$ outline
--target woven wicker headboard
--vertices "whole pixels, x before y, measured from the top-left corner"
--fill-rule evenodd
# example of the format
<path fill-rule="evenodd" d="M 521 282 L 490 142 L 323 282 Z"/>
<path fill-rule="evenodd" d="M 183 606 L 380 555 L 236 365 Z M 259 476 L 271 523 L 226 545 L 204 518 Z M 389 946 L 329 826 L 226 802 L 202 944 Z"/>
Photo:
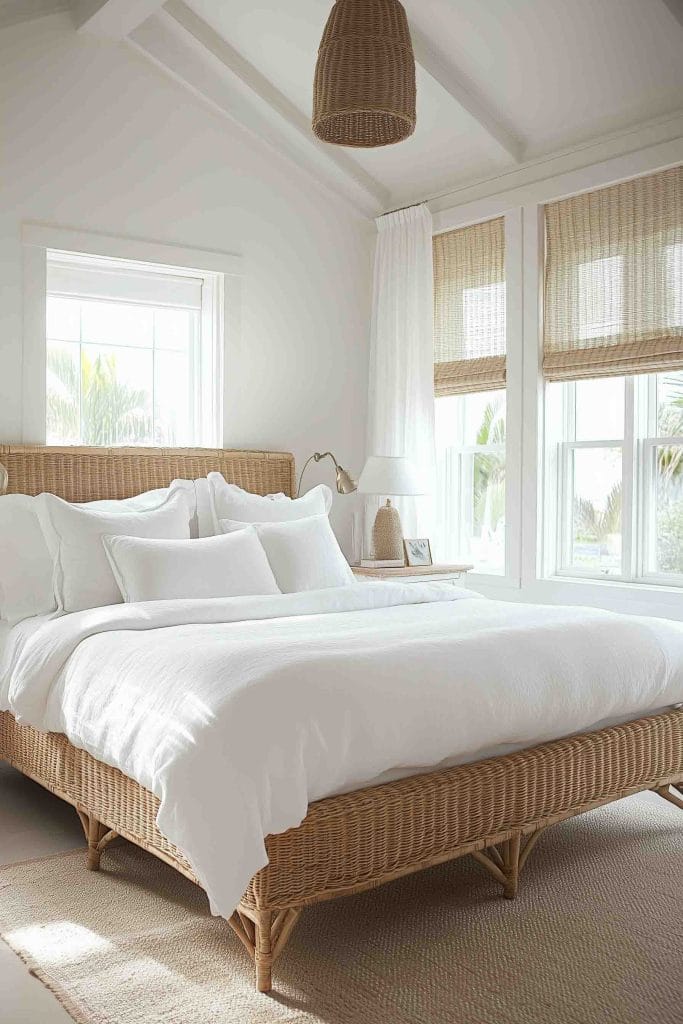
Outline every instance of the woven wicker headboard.
<path fill-rule="evenodd" d="M 7 493 L 22 493 L 33 495 L 46 491 L 75 502 L 103 499 L 119 499 L 169 485 L 175 478 L 192 479 L 203 477 L 212 471 L 221 472 L 227 480 L 249 491 L 262 494 L 281 492 L 293 497 L 295 488 L 294 456 L 288 453 L 215 449 L 165 448 L 109 448 L 0 445 L 0 465 L 4 466 L 8 475 Z M 0 488 L 4 475 L 0 468 Z"/>

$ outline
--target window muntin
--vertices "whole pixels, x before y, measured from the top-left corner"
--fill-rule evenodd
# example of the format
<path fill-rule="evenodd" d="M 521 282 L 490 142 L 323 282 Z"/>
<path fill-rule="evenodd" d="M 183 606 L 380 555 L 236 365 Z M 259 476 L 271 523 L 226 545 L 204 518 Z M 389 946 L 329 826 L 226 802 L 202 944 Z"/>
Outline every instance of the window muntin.
<path fill-rule="evenodd" d="M 46 436 L 47 444 L 119 445 L 126 444 L 181 446 L 218 443 L 211 412 L 217 370 L 215 338 L 207 338 L 212 318 L 205 315 L 207 304 L 213 300 L 213 282 L 190 272 L 184 275 L 174 268 L 154 268 L 131 262 L 48 254 L 47 316 Z"/>
<path fill-rule="evenodd" d="M 440 560 L 452 563 L 473 563 L 477 572 L 501 575 L 505 573 L 505 470 L 506 391 L 497 390 L 436 398 L 435 403 L 435 430 L 437 457 L 437 548 Z"/>
<path fill-rule="evenodd" d="M 657 583 L 683 587 L 683 370 L 668 373 L 549 384 L 546 389 L 547 431 L 546 574 Z"/>

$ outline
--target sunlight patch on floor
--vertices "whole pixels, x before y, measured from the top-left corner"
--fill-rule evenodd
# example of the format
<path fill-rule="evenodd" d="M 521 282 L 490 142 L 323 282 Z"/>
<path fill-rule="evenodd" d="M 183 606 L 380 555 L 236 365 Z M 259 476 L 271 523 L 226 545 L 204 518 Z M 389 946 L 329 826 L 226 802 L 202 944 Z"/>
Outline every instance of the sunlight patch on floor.
<path fill-rule="evenodd" d="M 42 923 L 15 930 L 7 934 L 6 939 L 15 948 L 23 948 L 32 956 L 54 964 L 76 961 L 94 953 L 111 950 L 115 947 L 111 942 L 87 928 L 72 921 L 61 920 L 47 923 Z"/>

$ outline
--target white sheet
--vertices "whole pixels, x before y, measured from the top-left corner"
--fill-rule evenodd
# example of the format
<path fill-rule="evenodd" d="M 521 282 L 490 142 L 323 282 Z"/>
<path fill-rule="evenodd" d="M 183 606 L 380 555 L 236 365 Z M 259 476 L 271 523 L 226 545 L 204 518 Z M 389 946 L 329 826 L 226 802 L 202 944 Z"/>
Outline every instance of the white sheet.
<path fill-rule="evenodd" d="M 16 717 L 39 728 L 64 731 L 73 742 L 147 786 L 160 798 L 159 829 L 185 853 L 209 895 L 214 912 L 230 915 L 252 875 L 266 863 L 264 837 L 299 824 L 310 802 L 343 789 L 356 788 L 386 772 L 476 759 L 501 748 L 520 748 L 588 728 L 606 719 L 636 717 L 683 700 L 683 625 L 669 621 L 620 616 L 601 611 L 484 601 L 451 586 L 376 584 L 301 594 L 195 602 L 163 602 L 93 609 L 46 623 L 26 644 L 11 679 L 10 702 Z"/>

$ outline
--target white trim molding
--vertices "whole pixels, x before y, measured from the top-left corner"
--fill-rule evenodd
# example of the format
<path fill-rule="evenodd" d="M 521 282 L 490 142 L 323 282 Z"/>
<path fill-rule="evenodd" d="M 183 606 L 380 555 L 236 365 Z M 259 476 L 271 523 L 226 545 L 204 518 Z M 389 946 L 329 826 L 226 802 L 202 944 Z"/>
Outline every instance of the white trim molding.
<path fill-rule="evenodd" d="M 427 200 L 434 219 L 435 231 L 447 230 L 449 217 L 455 210 L 466 211 L 472 222 L 496 215 L 485 212 L 491 209 L 509 208 L 535 202 L 547 202 L 675 165 L 683 162 L 683 110 L 669 116 L 606 138 L 594 140 L 561 153 L 537 158 L 495 176 L 448 190 Z"/>
<path fill-rule="evenodd" d="M 204 250 L 186 246 L 96 233 L 35 222 L 23 222 L 22 227 L 22 242 L 24 246 L 34 246 L 45 249 L 54 249 L 87 255 L 132 260 L 187 269 L 218 273 L 230 276 L 240 276 L 243 272 L 243 262 L 241 256 L 210 250 Z"/>

